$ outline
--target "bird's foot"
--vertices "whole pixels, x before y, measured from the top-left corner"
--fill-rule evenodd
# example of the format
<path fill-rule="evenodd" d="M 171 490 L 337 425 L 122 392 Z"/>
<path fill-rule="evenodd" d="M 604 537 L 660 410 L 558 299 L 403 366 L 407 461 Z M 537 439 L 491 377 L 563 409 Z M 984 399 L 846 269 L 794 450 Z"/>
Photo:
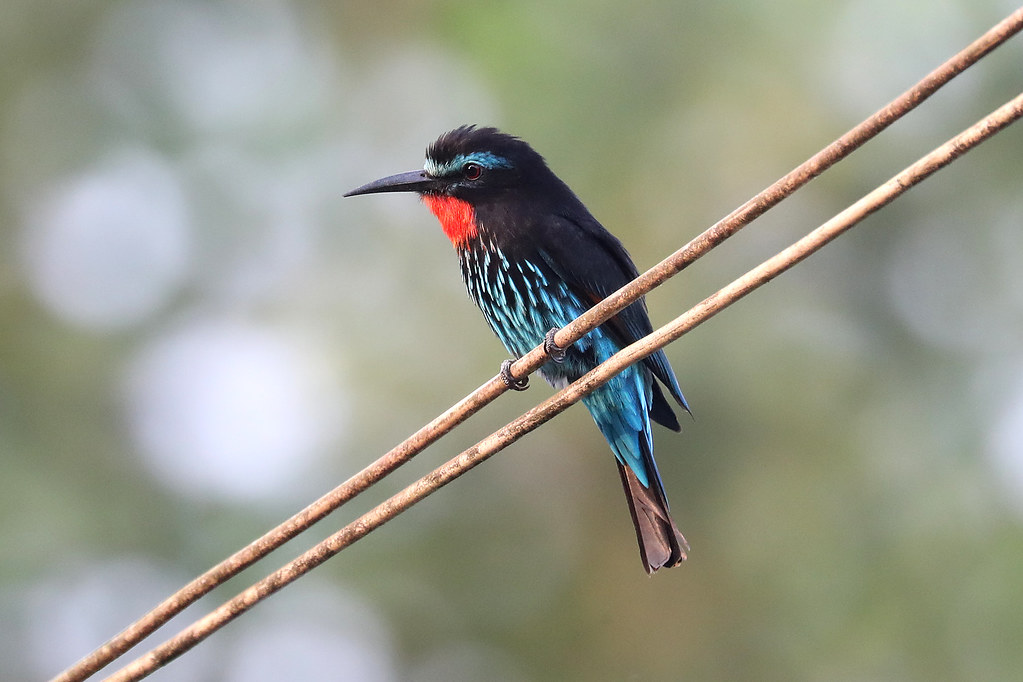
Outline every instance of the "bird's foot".
<path fill-rule="evenodd" d="M 566 354 L 566 349 L 557 345 L 555 341 L 555 336 L 560 328 L 554 327 L 548 331 L 544 338 L 543 347 L 548 356 L 556 363 L 560 363 L 564 361 Z"/>
<path fill-rule="evenodd" d="M 511 367 L 514 361 L 510 358 L 501 363 L 500 373 L 500 377 L 508 388 L 517 391 L 525 391 L 528 387 L 528 376 L 517 379 L 512 376 L 511 371 Z"/>

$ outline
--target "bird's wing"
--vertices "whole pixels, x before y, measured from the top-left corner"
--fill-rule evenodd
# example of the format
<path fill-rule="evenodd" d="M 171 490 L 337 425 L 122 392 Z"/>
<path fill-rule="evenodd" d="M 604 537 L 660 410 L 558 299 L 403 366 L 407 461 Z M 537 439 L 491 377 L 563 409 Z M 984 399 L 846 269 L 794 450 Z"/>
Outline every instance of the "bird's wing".
<path fill-rule="evenodd" d="M 595 304 L 637 277 L 639 273 L 621 242 L 587 213 L 585 220 L 558 215 L 540 231 L 539 249 L 546 262 L 567 284 L 582 301 Z M 640 300 L 619 313 L 603 325 L 623 348 L 652 332 L 652 328 L 644 301 Z M 664 353 L 660 350 L 642 361 L 668 389 L 679 404 L 688 409 L 675 376 Z M 676 422 L 664 425 L 678 429 Z M 666 423 L 656 415 L 657 422 Z"/>

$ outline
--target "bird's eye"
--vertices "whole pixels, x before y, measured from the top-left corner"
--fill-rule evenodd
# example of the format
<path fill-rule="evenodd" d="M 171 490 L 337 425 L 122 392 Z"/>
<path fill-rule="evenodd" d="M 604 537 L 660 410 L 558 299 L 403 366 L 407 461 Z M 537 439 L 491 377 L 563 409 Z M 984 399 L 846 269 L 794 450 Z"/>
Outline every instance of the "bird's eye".
<path fill-rule="evenodd" d="M 463 168 L 464 175 L 467 180 L 473 181 L 479 179 L 483 172 L 482 166 L 473 162 L 469 162 L 464 165 Z"/>

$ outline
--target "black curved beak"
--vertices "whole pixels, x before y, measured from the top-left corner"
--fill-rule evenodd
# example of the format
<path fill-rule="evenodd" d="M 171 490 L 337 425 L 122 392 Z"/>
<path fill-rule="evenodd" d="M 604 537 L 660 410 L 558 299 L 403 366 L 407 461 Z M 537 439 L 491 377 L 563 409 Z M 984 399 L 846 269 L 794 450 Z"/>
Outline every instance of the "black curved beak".
<path fill-rule="evenodd" d="M 391 192 L 415 192 L 424 193 L 440 189 L 440 182 L 436 179 L 427 174 L 425 170 L 417 170 L 390 176 L 371 182 L 348 192 L 342 195 L 346 197 L 365 194 Z"/>

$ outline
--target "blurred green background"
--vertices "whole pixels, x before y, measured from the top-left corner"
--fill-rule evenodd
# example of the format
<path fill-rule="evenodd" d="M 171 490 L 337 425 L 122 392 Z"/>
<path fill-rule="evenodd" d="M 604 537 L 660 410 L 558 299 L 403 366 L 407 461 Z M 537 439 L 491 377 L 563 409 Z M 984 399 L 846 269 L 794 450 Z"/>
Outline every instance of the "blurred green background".
<path fill-rule="evenodd" d="M 838 2 L 332 2 L 144 0 L 137 2 L 7 0 L 0 11 L 0 266 L 0 678 L 38 680 L 68 666 L 194 576 L 352 474 L 494 374 L 505 353 L 465 296 L 454 255 L 432 216 L 409 195 L 342 200 L 341 193 L 381 175 L 421 167 L 423 148 L 440 133 L 462 123 L 494 124 L 531 142 L 646 269 L 899 93 L 1011 11 L 1015 2 L 849 0 Z M 575 408 L 260 606 L 154 676 L 161 680 L 855 680 L 1016 679 L 1023 668 L 1023 127 L 1016 126 L 948 168 L 815 256 L 667 349 L 695 414 L 682 435 L 657 432 L 657 454 L 676 518 L 693 546 L 687 566 L 648 578 L 643 572 L 610 453 L 584 410 Z M 665 322 L 826 219 L 912 161 L 1021 91 L 1023 47 L 1017 37 L 859 153 L 648 297 L 654 323 Z M 531 392 L 507 396 L 388 480 L 243 576 L 246 585 L 549 394 L 536 380 Z M 243 587 L 236 581 L 185 613 L 154 644 Z"/>

